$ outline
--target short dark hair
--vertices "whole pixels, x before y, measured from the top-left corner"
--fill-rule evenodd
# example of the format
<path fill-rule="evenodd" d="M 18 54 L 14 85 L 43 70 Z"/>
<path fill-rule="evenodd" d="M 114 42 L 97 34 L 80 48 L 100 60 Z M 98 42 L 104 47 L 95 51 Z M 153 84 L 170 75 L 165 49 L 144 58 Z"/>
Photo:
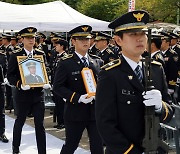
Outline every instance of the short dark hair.
<path fill-rule="evenodd" d="M 161 48 L 162 40 L 160 39 L 153 39 L 152 38 L 151 43 L 154 43 L 157 48 L 160 49 Z"/>
<path fill-rule="evenodd" d="M 62 46 L 63 46 L 63 50 L 67 50 L 66 49 L 68 46 L 68 42 L 65 40 L 61 39 L 58 41 L 54 43 L 59 44 Z"/>

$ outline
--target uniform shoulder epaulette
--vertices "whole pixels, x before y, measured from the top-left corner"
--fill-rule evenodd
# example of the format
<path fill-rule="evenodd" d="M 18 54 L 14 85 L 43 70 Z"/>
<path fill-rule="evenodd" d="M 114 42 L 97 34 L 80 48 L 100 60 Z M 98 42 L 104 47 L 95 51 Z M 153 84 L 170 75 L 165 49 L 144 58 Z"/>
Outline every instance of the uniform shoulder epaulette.
<path fill-rule="evenodd" d="M 64 60 L 68 59 L 74 56 L 72 55 L 74 54 L 69 54 L 65 55 L 60 59 Z"/>
<path fill-rule="evenodd" d="M 0 50 L 0 54 L 6 55 L 6 53 L 2 50 Z"/>
<path fill-rule="evenodd" d="M 22 51 L 22 48 L 18 48 L 20 49 L 14 50 L 13 49 L 12 53 L 17 53 Z"/>
<path fill-rule="evenodd" d="M 162 65 L 161 63 L 154 60 L 151 62 L 151 64 Z"/>
<path fill-rule="evenodd" d="M 117 60 L 112 61 L 101 67 L 101 69 L 107 70 L 106 71 L 116 67 L 117 65 L 118 67 L 121 63 L 121 60 L 119 59 L 115 59 Z"/>
<path fill-rule="evenodd" d="M 177 44 L 177 47 L 180 48 L 180 44 Z"/>
<path fill-rule="evenodd" d="M 45 52 L 37 48 L 35 50 L 39 52 L 43 53 Z"/>
<path fill-rule="evenodd" d="M 113 54 L 113 51 L 112 50 L 108 48 L 108 49 L 105 50 L 110 54 Z"/>
<path fill-rule="evenodd" d="M 176 51 L 172 49 L 170 49 L 170 52 L 174 54 L 176 53 Z"/>
<path fill-rule="evenodd" d="M 100 57 L 96 55 L 89 53 L 90 58 L 91 57 L 100 59 Z"/>
<path fill-rule="evenodd" d="M 158 54 L 155 56 L 157 61 L 159 58 L 161 61 L 165 61 L 164 60 L 161 54 Z"/>

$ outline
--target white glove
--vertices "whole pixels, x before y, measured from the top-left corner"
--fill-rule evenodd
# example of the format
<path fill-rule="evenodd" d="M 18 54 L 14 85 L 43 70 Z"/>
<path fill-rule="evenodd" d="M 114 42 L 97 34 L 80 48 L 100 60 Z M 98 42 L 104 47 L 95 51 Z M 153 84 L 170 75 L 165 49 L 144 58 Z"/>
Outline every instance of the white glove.
<path fill-rule="evenodd" d="M 83 94 L 85 95 L 81 95 L 78 102 L 83 102 L 81 103 L 87 104 L 91 102 L 92 102 L 92 101 L 94 98 L 94 96 L 92 96 L 88 98 L 87 99 L 88 94 Z"/>
<path fill-rule="evenodd" d="M 30 88 L 30 86 L 28 85 L 23 86 L 21 83 L 21 89 L 24 90 L 29 90 Z"/>
<path fill-rule="evenodd" d="M 144 93 L 142 94 L 144 99 L 146 99 L 142 102 L 146 105 L 144 106 L 155 106 L 155 110 L 161 110 L 162 106 L 162 96 L 160 91 L 156 89 L 151 90 L 146 92 L 142 92 Z"/>
<path fill-rule="evenodd" d="M 43 89 L 50 89 L 51 87 L 51 85 L 49 84 L 44 84 L 43 87 Z"/>
<path fill-rule="evenodd" d="M 6 78 L 4 78 L 4 82 L 0 85 L 5 85 L 9 84 L 8 79 Z"/>

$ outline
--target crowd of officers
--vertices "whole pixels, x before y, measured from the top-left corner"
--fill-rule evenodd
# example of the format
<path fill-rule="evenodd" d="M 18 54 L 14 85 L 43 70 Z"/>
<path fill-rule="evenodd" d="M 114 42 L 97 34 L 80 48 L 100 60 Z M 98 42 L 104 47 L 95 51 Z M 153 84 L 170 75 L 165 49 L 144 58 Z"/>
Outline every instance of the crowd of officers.
<path fill-rule="evenodd" d="M 37 53 L 43 51 L 45 62 L 50 83 L 52 87 L 54 82 L 53 100 L 56 104 L 55 111 L 57 118 L 57 123 L 54 127 L 58 129 L 64 128 L 64 119 L 67 119 L 66 126 L 66 145 L 63 146 L 61 153 L 67 154 L 72 153 L 77 147 L 84 128 L 88 129 L 88 134 L 91 141 L 91 152 L 95 154 L 99 154 L 103 153 L 98 141 L 101 140 L 97 134 L 94 123 L 88 124 L 84 122 L 77 126 L 76 123 L 68 121 L 86 121 L 88 119 L 94 119 L 91 114 L 93 109 L 89 109 L 87 104 L 87 110 L 83 105 L 78 108 L 75 106 L 76 109 L 70 110 L 73 106 L 69 105 L 66 101 L 74 102 L 78 102 L 79 97 L 85 102 L 88 101 L 93 102 L 95 98 L 84 99 L 85 96 L 79 96 L 73 90 L 80 93 L 84 93 L 85 90 L 84 85 L 79 85 L 83 83 L 79 81 L 78 75 L 80 74 L 79 70 L 75 68 L 76 66 L 71 60 L 67 60 L 62 63 L 58 71 L 57 69 L 59 61 L 74 57 L 78 64 L 80 62 L 77 56 L 75 57 L 75 50 L 78 46 L 76 38 L 79 37 L 80 41 L 80 36 L 72 35 L 84 29 L 80 26 L 71 31 L 68 34 L 51 32 L 50 36 L 47 37 L 46 35 L 40 32 L 36 32 L 34 49 Z M 16 54 L 23 49 L 23 36 L 19 33 L 3 33 L 0 39 L 0 64 L 3 69 L 4 80 L 2 77 L 0 93 L 0 141 L 7 143 L 8 141 L 5 135 L 5 122 L 4 109 L 9 110 L 14 109 L 15 116 L 18 113 L 18 109 L 16 105 L 17 98 L 15 89 L 7 79 L 7 72 L 9 65 L 9 61 L 11 61 L 11 68 L 12 66 L 12 59 L 10 59 L 11 55 Z M 157 33 L 152 33 L 151 42 L 151 58 L 160 63 L 161 63 L 164 69 L 168 86 L 168 91 L 173 98 L 177 80 L 180 74 L 180 32 L 174 33 L 171 31 L 162 31 Z M 88 54 L 93 64 L 91 67 L 91 62 L 88 64 L 96 75 L 97 76 L 98 72 L 102 66 L 117 59 L 121 56 L 121 47 L 117 45 L 112 36 L 105 32 L 92 32 L 91 27 L 85 26 L 87 31 L 91 33 L 90 42 L 90 47 L 88 50 Z M 15 138 L 13 138 L 14 154 L 19 153 L 19 143 L 16 144 Z M 45 144 L 45 140 L 43 146 L 42 143 L 38 143 L 39 149 L 38 148 L 39 154 L 46 154 L 43 150 Z M 32 108 L 30 108 L 27 115 L 31 115 L 33 113 Z M 146 56 L 148 51 L 144 51 L 142 56 Z M 41 137 L 38 142 L 44 137 L 42 133 Z M 60 91 L 64 97 L 58 94 Z M 71 128 L 73 128 L 77 134 L 75 134 Z M 70 75 L 67 71 L 71 71 Z M 57 76 L 58 72 L 61 76 Z M 68 100 L 62 99 L 64 98 L 68 98 Z M 90 115 L 86 115 L 88 111 Z M 180 99 L 178 96 L 177 101 Z M 11 77 L 11 71 L 9 76 Z M 71 112 L 71 115 L 67 112 Z M 64 75 L 62 75 L 63 71 Z"/>

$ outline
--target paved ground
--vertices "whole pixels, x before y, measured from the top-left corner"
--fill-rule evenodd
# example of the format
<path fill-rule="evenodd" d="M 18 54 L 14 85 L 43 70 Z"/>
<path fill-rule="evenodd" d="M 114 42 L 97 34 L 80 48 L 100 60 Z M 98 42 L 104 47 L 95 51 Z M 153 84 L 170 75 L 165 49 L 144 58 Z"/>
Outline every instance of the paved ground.
<path fill-rule="evenodd" d="M 46 109 L 45 116 L 45 124 L 46 132 L 47 132 L 52 135 L 55 136 L 60 139 L 64 140 L 65 138 L 65 129 L 60 130 L 52 127 L 57 123 L 54 123 L 53 120 L 53 115 L 52 115 L 50 110 L 48 109 Z M 79 147 L 83 148 L 84 149 L 89 150 L 89 144 L 87 135 L 86 131 L 84 131 L 82 139 L 81 139 Z M 33 120 L 33 118 L 27 118 L 26 123 L 27 124 L 28 124 L 34 127 Z M 9 117 L 15 118 L 14 113 L 13 115 L 13 110 L 12 113 L 9 113 L 9 111 L 6 111 L 6 115 L 11 116 Z M 172 150 L 168 153 L 170 154 L 174 154 L 177 153 L 172 151 Z"/>

